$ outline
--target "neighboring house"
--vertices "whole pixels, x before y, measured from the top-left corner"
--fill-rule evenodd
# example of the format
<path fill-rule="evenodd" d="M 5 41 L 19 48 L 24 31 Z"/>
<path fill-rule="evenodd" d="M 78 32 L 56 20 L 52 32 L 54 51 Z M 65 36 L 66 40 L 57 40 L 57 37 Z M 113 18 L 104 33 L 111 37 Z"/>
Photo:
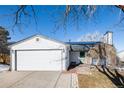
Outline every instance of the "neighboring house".
<path fill-rule="evenodd" d="M 35 35 L 30 37 L 15 43 L 9 46 L 10 50 L 11 58 L 11 70 L 15 70 L 20 71 L 25 70 L 29 71 L 33 70 L 33 71 L 37 70 L 38 71 L 42 70 L 51 71 L 62 71 L 67 70 L 71 63 L 79 64 L 80 63 L 90 64 L 96 65 L 100 65 L 104 64 L 106 65 L 111 64 L 111 60 L 115 65 L 115 51 L 112 43 L 110 44 L 105 43 L 101 42 L 62 42 L 52 39 L 49 38 L 45 36 L 39 35 Z M 92 52 L 94 49 L 96 52 Z M 112 56 L 113 57 L 114 57 L 114 62 L 113 60 Z M 98 55 L 95 55 L 95 53 L 97 54 Z M 96 53 L 98 52 L 99 52 L 98 54 Z M 108 34 L 110 34 L 109 32 Z M 110 36 L 109 38 L 111 38 Z M 94 54 L 95 56 L 93 56 Z M 107 51 L 109 52 L 106 52 Z M 114 53 L 114 56 L 113 55 Z"/>
<path fill-rule="evenodd" d="M 116 69 L 120 71 L 124 71 L 124 50 L 123 50 L 117 53 L 117 61 L 118 63 Z"/>
<path fill-rule="evenodd" d="M 118 51 L 117 55 L 119 59 L 119 61 L 124 62 L 124 50 L 119 52 Z"/>

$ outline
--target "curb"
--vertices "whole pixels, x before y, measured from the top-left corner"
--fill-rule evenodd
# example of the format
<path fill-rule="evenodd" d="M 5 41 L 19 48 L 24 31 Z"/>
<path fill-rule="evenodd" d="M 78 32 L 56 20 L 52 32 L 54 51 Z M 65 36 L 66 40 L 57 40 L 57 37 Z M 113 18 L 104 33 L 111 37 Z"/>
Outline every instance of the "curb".
<path fill-rule="evenodd" d="M 72 82 L 71 80 L 72 84 L 71 87 L 74 88 L 79 88 L 78 82 L 78 78 L 76 73 L 72 73 L 72 80 L 71 78 Z"/>

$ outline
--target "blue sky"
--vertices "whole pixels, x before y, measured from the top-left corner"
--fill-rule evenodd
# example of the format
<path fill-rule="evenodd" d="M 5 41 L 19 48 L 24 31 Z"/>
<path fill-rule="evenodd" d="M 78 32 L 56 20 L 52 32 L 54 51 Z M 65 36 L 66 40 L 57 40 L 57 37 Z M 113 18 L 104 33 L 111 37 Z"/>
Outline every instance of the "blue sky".
<path fill-rule="evenodd" d="M 71 40 L 72 41 L 76 41 L 83 35 L 88 33 L 99 32 L 103 34 L 107 31 L 113 31 L 114 43 L 115 46 L 118 52 L 119 51 L 124 50 L 124 42 L 123 44 L 124 38 L 124 30 L 123 26 L 115 26 L 119 21 L 119 16 L 120 10 L 117 8 L 111 8 L 111 6 L 97 6 L 99 7 L 96 12 L 95 17 L 96 15 L 95 19 L 93 16 L 90 20 L 88 20 L 84 18 L 83 19 L 79 21 L 79 26 L 78 30 L 76 25 L 75 27 L 76 24 L 72 24 L 70 25 L 71 22 L 67 24 L 67 29 L 65 30 L 62 29 L 61 24 L 60 26 L 61 28 L 55 31 L 55 23 L 54 21 L 58 19 L 56 18 L 61 18 L 61 12 L 64 12 L 65 6 L 59 6 L 59 9 L 58 6 L 35 6 L 33 7 L 37 10 L 36 11 L 38 22 L 37 29 L 34 21 L 32 17 L 30 19 L 29 17 L 23 18 L 22 16 L 22 18 L 26 24 L 22 25 L 21 30 L 18 30 L 18 28 L 14 28 L 14 33 L 11 28 L 14 21 L 13 19 L 13 15 L 8 15 L 13 13 L 17 7 L 18 6 L 0 6 L 0 25 L 6 28 L 10 33 L 11 41 L 17 41 L 25 38 L 32 35 L 37 34 L 42 34 L 55 39 L 62 41 L 67 41 Z M 27 12 L 31 12 L 31 10 L 27 8 Z M 122 15 L 120 16 L 123 16 L 123 12 Z"/>

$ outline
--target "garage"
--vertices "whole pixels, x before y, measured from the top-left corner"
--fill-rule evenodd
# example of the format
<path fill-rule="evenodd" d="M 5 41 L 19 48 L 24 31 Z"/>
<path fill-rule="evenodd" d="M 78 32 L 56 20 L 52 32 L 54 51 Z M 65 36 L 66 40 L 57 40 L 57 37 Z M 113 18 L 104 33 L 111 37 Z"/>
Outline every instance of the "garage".
<path fill-rule="evenodd" d="M 36 35 L 32 36 L 23 40 L 19 41 L 14 44 L 10 46 L 9 45 L 11 57 L 11 70 L 14 71 L 60 71 L 67 70 L 67 69 L 69 65 L 69 46 L 66 44 L 62 42 L 52 39 L 49 38 L 41 35 Z"/>
<path fill-rule="evenodd" d="M 62 69 L 61 54 L 61 50 L 32 50 L 34 51 L 29 50 L 27 51 L 17 51 L 17 59 L 16 57 L 17 61 L 16 61 L 17 63 L 16 70 L 20 71 L 21 70 L 60 70 Z M 42 65 L 39 65 L 40 64 Z"/>

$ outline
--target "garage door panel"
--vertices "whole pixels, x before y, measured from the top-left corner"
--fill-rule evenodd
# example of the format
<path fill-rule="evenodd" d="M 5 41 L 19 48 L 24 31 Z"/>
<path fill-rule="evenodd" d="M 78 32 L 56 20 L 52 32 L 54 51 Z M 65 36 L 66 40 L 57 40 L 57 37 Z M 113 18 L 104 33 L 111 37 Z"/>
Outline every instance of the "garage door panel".
<path fill-rule="evenodd" d="M 17 70 L 61 70 L 61 65 L 62 67 L 61 60 L 61 50 L 47 50 L 43 51 L 17 51 Z"/>

